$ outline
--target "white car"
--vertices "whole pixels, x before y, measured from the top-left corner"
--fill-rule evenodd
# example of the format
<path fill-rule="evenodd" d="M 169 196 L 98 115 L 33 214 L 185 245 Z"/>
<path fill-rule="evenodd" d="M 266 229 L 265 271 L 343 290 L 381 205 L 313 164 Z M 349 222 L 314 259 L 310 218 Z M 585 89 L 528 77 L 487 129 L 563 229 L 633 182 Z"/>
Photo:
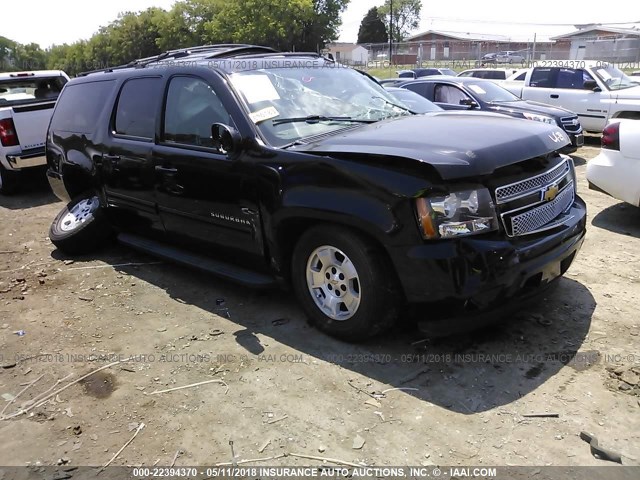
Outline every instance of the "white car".
<path fill-rule="evenodd" d="M 495 59 L 496 63 L 510 63 L 508 64 L 517 63 L 523 63 L 525 58 L 521 53 L 514 51 L 502 51 L 497 53 Z"/>
<path fill-rule="evenodd" d="M 615 198 L 636 206 L 640 206 L 640 121 L 634 120 L 615 120 L 607 125 L 603 132 L 601 153 L 587 163 L 587 179 L 591 189 L 601 191 Z"/>
<path fill-rule="evenodd" d="M 46 133 L 58 95 L 70 77 L 60 70 L 48 71 L 14 72 L 0 73 L 0 194 L 8 194 L 14 192 L 19 186 L 19 175 L 22 170 L 46 166 L 45 147 Z"/>
<path fill-rule="evenodd" d="M 487 79 L 492 80 L 505 80 L 514 74 L 516 71 L 515 69 L 501 68 L 475 68 L 473 69 L 469 69 L 462 72 L 457 75 L 459 77 L 470 77 Z"/>

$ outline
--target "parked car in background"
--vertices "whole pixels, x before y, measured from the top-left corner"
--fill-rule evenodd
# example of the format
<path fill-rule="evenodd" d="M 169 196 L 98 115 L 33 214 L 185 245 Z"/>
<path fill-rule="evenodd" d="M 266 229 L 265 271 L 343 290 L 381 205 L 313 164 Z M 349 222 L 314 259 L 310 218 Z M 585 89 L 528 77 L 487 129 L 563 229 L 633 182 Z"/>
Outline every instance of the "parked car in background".
<path fill-rule="evenodd" d="M 436 304 L 420 322 L 421 328 L 457 331 L 472 329 L 502 319 L 531 295 L 540 294 L 569 268 L 585 238 L 586 206 L 577 194 L 575 172 L 571 158 L 558 153 L 569 141 L 563 130 L 551 124 L 519 121 L 492 113 L 436 112 L 415 116 L 369 76 L 314 54 L 275 52 L 267 47 L 218 45 L 177 50 L 127 66 L 92 73 L 70 80 L 58 101 L 47 135 L 48 178 L 56 195 L 68 202 L 52 222 L 49 235 L 55 246 L 71 255 L 91 251 L 114 235 L 125 245 L 250 286 L 267 288 L 289 283 L 304 312 L 320 330 L 343 339 L 361 340 L 390 328 L 406 304 Z"/>
<path fill-rule="evenodd" d="M 527 70 L 523 81 L 506 80 L 501 85 L 523 99 L 545 103 L 572 111 L 577 114 L 584 129 L 589 132 L 600 133 L 610 120 L 618 118 L 640 119 L 640 85 L 612 64 L 599 61 L 557 61 L 567 66 L 536 67 Z"/>
<path fill-rule="evenodd" d="M 601 142 L 601 151 L 596 157 L 588 161 L 586 175 L 590 188 L 604 193 L 635 206 L 640 206 L 640 121 L 632 120 L 615 120 L 608 124 L 603 131 Z"/>
<path fill-rule="evenodd" d="M 505 82 L 509 83 L 513 85 L 518 85 L 514 82 L 524 82 L 526 78 L 527 74 L 530 70 L 530 68 L 523 68 L 515 70 L 515 72 L 505 79 Z"/>
<path fill-rule="evenodd" d="M 440 111 L 444 110 L 424 97 L 408 89 L 395 87 L 385 87 L 385 90 L 392 94 L 396 98 L 398 99 L 400 103 L 415 113 L 421 114 L 431 112 Z"/>
<path fill-rule="evenodd" d="M 415 78 L 434 75 L 452 75 L 454 76 L 458 74 L 454 70 L 447 68 L 418 68 L 414 69 L 406 70 L 401 70 L 397 72 L 398 78 L 402 78 L 406 79 Z"/>
<path fill-rule="evenodd" d="M 640 76 L 640 71 L 635 71 L 631 73 L 631 76 Z"/>
<path fill-rule="evenodd" d="M 513 75 L 517 70 L 513 69 L 501 68 L 475 68 L 473 69 L 469 69 L 462 72 L 457 75 L 459 77 L 470 77 L 487 79 L 494 80 L 504 80 Z"/>
<path fill-rule="evenodd" d="M 406 81 L 408 79 L 404 78 L 393 78 L 389 79 L 384 79 L 378 80 L 378 83 L 386 88 L 386 87 L 395 86 Z"/>
<path fill-rule="evenodd" d="M 491 52 L 493 53 L 488 53 L 483 55 L 480 61 L 483 64 L 487 64 L 496 63 L 496 58 L 497 52 Z"/>
<path fill-rule="evenodd" d="M 501 51 L 496 54 L 495 59 L 495 63 L 506 63 L 510 64 L 517 63 L 524 63 L 525 57 L 521 53 L 514 51 Z"/>
<path fill-rule="evenodd" d="M 412 80 L 399 84 L 399 87 L 411 90 L 421 95 L 446 110 L 483 110 L 514 117 L 537 121 L 559 126 L 567 133 L 572 143 L 562 151 L 569 154 L 584 144 L 583 131 L 577 116 L 573 112 L 541 103 L 525 101 L 490 80 L 467 77 L 447 77 L 443 76 Z"/>
<path fill-rule="evenodd" d="M 63 71 L 32 71 L 30 72 L 16 72 L 0 73 L 0 194 L 9 194 L 15 192 L 19 187 L 21 171 L 46 166 L 45 147 L 45 136 L 57 97 L 69 78 Z"/>

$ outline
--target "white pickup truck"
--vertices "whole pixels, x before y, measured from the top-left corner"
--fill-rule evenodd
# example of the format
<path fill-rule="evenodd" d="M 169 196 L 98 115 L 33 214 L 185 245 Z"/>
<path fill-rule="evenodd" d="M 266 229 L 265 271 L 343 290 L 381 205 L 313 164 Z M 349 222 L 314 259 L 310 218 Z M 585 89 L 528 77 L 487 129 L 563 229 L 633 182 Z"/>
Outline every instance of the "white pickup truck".
<path fill-rule="evenodd" d="M 613 65 L 605 62 L 575 60 L 577 61 L 540 61 L 538 66 L 521 71 L 499 84 L 523 99 L 540 102 L 564 108 L 577 114 L 585 131 L 600 133 L 611 119 L 620 118 L 640 119 L 640 84 L 637 79 L 628 76 Z"/>
<path fill-rule="evenodd" d="M 8 194 L 14 192 L 19 185 L 19 175 L 22 170 L 46 165 L 45 148 L 46 133 L 57 97 L 69 78 L 63 71 L 33 71 L 31 72 L 16 72 L 0 73 L 0 194 Z"/>

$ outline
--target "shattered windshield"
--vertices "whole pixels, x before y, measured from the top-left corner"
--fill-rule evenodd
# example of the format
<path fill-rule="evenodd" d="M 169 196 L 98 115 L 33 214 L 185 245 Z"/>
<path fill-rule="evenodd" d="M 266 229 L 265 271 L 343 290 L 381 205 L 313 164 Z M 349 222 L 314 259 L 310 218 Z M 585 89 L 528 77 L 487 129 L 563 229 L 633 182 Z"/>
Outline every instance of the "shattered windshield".
<path fill-rule="evenodd" d="M 314 68 L 272 68 L 238 72 L 231 75 L 231 82 L 244 99 L 251 119 L 255 123 L 270 144 L 281 147 L 305 138 L 394 117 L 412 115 L 410 111 L 380 86 L 366 76 L 354 70 L 343 67 L 325 67 Z"/>

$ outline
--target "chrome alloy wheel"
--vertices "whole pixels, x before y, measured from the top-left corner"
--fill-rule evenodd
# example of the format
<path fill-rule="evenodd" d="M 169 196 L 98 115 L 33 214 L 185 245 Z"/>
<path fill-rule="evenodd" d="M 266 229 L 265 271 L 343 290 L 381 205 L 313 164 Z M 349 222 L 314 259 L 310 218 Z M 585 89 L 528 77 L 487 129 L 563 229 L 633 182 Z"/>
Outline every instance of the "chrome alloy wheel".
<path fill-rule="evenodd" d="M 307 263 L 306 276 L 308 288 L 315 303 L 325 315 L 336 321 L 345 321 L 355 315 L 360 304 L 361 298 L 360 282 L 355 266 L 347 256 L 340 250 L 332 246 L 325 245 L 317 248 L 312 252 Z"/>
<path fill-rule="evenodd" d="M 93 217 L 93 212 L 95 212 L 99 206 L 99 198 L 96 196 L 79 201 L 61 220 L 59 226 L 62 231 L 67 232 L 73 231 L 89 219 Z"/>

